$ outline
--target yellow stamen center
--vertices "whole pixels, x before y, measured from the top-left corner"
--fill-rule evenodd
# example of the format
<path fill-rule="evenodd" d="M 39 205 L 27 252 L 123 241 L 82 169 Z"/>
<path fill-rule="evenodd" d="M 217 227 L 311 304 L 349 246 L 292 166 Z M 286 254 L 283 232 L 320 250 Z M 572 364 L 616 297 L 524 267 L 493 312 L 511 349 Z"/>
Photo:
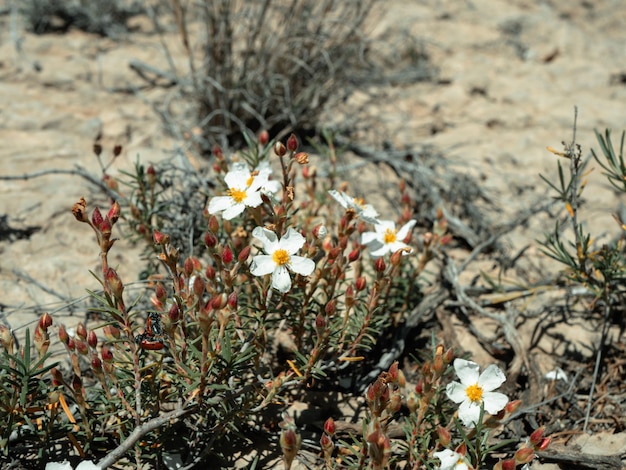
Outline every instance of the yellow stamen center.
<path fill-rule="evenodd" d="M 363 198 L 354 198 L 353 201 L 355 204 L 357 206 L 362 208 L 365 204 L 365 202 Z"/>
<path fill-rule="evenodd" d="M 384 237 L 384 243 L 386 244 L 393 243 L 397 240 L 396 233 L 394 230 L 388 228 L 388 229 L 385 230 Z"/>
<path fill-rule="evenodd" d="M 282 249 L 278 249 L 273 253 L 272 258 L 275 263 L 280 266 L 284 265 L 288 263 L 290 259 L 289 253 L 286 250 Z"/>
<path fill-rule="evenodd" d="M 482 400 L 483 390 L 478 384 L 473 384 L 475 385 L 471 385 L 466 388 L 465 392 L 467 396 L 471 401 L 478 402 Z"/>
<path fill-rule="evenodd" d="M 240 203 L 246 198 L 246 194 L 245 190 L 241 190 L 233 188 L 232 188 L 228 190 L 228 195 L 232 197 L 235 201 L 236 203 Z"/>

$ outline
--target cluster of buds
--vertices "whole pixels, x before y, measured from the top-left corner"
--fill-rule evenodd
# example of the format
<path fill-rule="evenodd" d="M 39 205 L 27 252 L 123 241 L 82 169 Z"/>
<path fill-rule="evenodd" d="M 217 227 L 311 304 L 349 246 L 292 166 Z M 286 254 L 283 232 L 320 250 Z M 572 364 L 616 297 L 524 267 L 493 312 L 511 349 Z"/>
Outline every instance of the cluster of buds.
<path fill-rule="evenodd" d="M 416 385 L 415 390 L 411 392 L 407 398 L 407 406 L 412 413 L 418 410 L 425 410 L 428 406 L 439 386 L 440 381 L 448 366 L 454 359 L 454 351 L 450 348 L 446 350 L 443 344 L 439 344 L 435 349 L 433 359 L 424 363 L 421 369 L 421 376 Z"/>
<path fill-rule="evenodd" d="M 44 313 L 40 318 L 36 328 L 34 332 L 34 341 L 39 357 L 42 358 L 47 352 L 50 345 L 50 338 L 48 333 L 48 329 L 52 324 L 52 318 L 49 313 Z"/>
<path fill-rule="evenodd" d="M 320 444 L 324 457 L 327 468 L 333 468 L 332 463 L 332 455 L 335 447 L 334 443 L 332 439 L 335 433 L 336 428 L 333 418 L 328 418 L 325 423 L 323 432 L 320 440 Z"/>
<path fill-rule="evenodd" d="M 380 374 L 376 381 L 366 389 L 366 398 L 371 418 L 366 431 L 366 441 L 368 445 L 368 450 L 374 469 L 382 469 L 386 467 L 391 452 L 390 441 L 386 431 L 389 419 L 400 410 L 402 402 L 401 390 L 405 385 L 405 378 L 396 361 L 390 366 L 389 370 Z"/>
<path fill-rule="evenodd" d="M 118 203 L 114 202 L 104 217 L 98 207 L 95 208 L 90 219 L 87 213 L 87 202 L 82 196 L 79 201 L 73 205 L 72 212 L 75 218 L 80 222 L 86 223 L 91 226 L 95 233 L 102 253 L 107 254 L 116 240 L 111 238 L 112 228 L 120 216 L 120 207 Z"/>
<path fill-rule="evenodd" d="M 535 452 L 541 451 L 545 451 L 548 447 L 551 441 L 551 437 L 544 437 L 545 429 L 541 427 L 531 433 L 527 441 L 517 450 L 512 458 L 499 461 L 493 466 L 494 470 L 515 470 L 518 465 L 527 465 L 536 457 Z"/>
<path fill-rule="evenodd" d="M 301 437 L 296 428 L 294 419 L 285 412 L 282 416 L 283 420 L 279 425 L 281 429 L 279 441 L 283 455 L 284 469 L 289 470 L 300 448 L 301 442 Z"/>

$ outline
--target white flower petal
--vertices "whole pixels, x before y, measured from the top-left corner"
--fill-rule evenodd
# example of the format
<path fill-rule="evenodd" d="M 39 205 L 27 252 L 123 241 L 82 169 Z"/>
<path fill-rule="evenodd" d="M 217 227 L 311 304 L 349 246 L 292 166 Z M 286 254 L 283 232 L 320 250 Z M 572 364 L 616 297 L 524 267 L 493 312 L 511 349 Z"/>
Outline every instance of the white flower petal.
<path fill-rule="evenodd" d="M 262 200 L 260 192 L 256 191 L 252 191 L 248 190 L 246 193 L 246 197 L 243 202 L 245 206 L 252 207 L 258 207 L 262 202 Z"/>
<path fill-rule="evenodd" d="M 416 220 L 410 220 L 398 230 L 397 235 L 398 240 L 403 240 L 406 238 L 410 231 L 416 223 Z"/>
<path fill-rule="evenodd" d="M 250 266 L 250 271 L 253 275 L 258 276 L 263 276 L 272 273 L 276 268 L 276 264 L 270 255 L 258 255 L 254 257 Z"/>
<path fill-rule="evenodd" d="M 395 232 L 395 222 L 388 220 L 382 220 L 375 224 L 374 228 L 377 233 L 381 235 L 384 235 L 387 230 L 389 230 Z"/>
<path fill-rule="evenodd" d="M 285 234 L 278 243 L 278 247 L 287 251 L 291 255 L 297 252 L 303 246 L 305 242 L 305 238 L 301 234 L 290 227 Z"/>
<path fill-rule="evenodd" d="M 245 205 L 242 203 L 235 203 L 235 204 L 223 211 L 222 217 L 227 220 L 230 220 L 239 215 L 245 210 Z"/>
<path fill-rule="evenodd" d="M 467 400 L 462 402 L 458 410 L 458 415 L 464 426 L 474 428 L 479 419 L 480 415 L 480 410 L 481 408 L 480 403 Z"/>
<path fill-rule="evenodd" d="M 566 382 L 568 382 L 569 381 L 568 376 L 560 367 L 558 367 L 552 371 L 547 372 L 544 376 L 545 379 L 550 380 L 562 380 Z"/>
<path fill-rule="evenodd" d="M 306 276 L 310 275 L 315 269 L 315 265 L 314 261 L 308 258 L 303 257 L 299 256 L 291 256 L 289 266 L 292 271 L 296 273 L 301 275 Z"/>
<path fill-rule="evenodd" d="M 447 385 L 446 389 L 446 393 L 449 399 L 455 403 L 460 403 L 468 399 L 465 391 L 466 387 L 458 382 L 452 382 Z"/>
<path fill-rule="evenodd" d="M 506 377 L 500 368 L 494 364 L 492 364 L 485 369 L 480 376 L 478 380 L 478 384 L 486 391 L 489 392 L 494 390 L 501 386 L 505 381 Z"/>
<path fill-rule="evenodd" d="M 289 291 L 291 287 L 291 279 L 288 271 L 285 266 L 278 266 L 274 271 L 272 277 L 272 287 L 282 293 L 285 293 Z"/>
<path fill-rule="evenodd" d="M 272 231 L 261 227 L 256 227 L 252 233 L 253 236 L 262 242 L 264 250 L 267 254 L 271 254 L 275 251 L 278 246 L 278 238 L 276 234 Z"/>
<path fill-rule="evenodd" d="M 218 196 L 213 198 L 209 201 L 208 210 L 209 214 L 214 214 L 218 212 L 222 212 L 235 204 L 233 198 L 229 196 Z"/>
<path fill-rule="evenodd" d="M 247 184 L 250 177 L 250 171 L 246 168 L 237 169 L 229 171 L 225 176 L 224 179 L 229 189 L 233 189 L 244 190 L 247 188 Z"/>
<path fill-rule="evenodd" d="M 279 181 L 273 180 L 268 180 L 261 188 L 261 192 L 268 194 L 274 194 L 278 192 L 281 188 L 281 184 Z"/>
<path fill-rule="evenodd" d="M 402 242 L 398 241 L 397 241 L 387 245 L 390 253 L 394 253 L 400 250 L 404 250 L 402 254 L 404 256 L 410 254 L 413 250 L 409 246 Z"/>
<path fill-rule="evenodd" d="M 449 470 L 453 469 L 458 459 L 459 454 L 449 449 L 445 449 L 438 452 L 434 452 L 433 455 L 441 461 L 440 470 Z"/>
<path fill-rule="evenodd" d="M 344 193 L 336 190 L 329 190 L 328 192 L 345 210 L 349 207 L 350 198 Z"/>
<path fill-rule="evenodd" d="M 88 460 L 80 463 L 76 468 L 76 470 L 99 470 L 102 468 L 101 467 L 95 464 L 90 460 Z"/>
<path fill-rule="evenodd" d="M 50 462 L 46 464 L 45 469 L 46 470 L 73 470 L 71 465 L 68 461 L 64 461 L 60 463 L 56 462 Z"/>
<path fill-rule="evenodd" d="M 374 224 L 374 225 L 379 223 L 378 216 L 379 215 L 377 211 L 370 205 L 365 205 L 362 210 L 362 211 L 359 216 L 361 219 L 369 223 Z"/>
<path fill-rule="evenodd" d="M 381 244 L 380 247 L 375 247 L 377 248 L 372 249 L 375 245 L 373 244 L 371 245 L 370 246 L 370 256 L 374 258 L 382 257 L 383 256 L 389 252 L 389 246 L 387 245 Z"/>
<path fill-rule="evenodd" d="M 375 242 L 382 243 L 380 235 L 375 232 L 364 232 L 361 237 L 361 244 L 366 245 L 368 245 Z"/>
<path fill-rule="evenodd" d="M 490 414 L 495 415 L 505 407 L 509 401 L 507 395 L 497 392 L 490 392 L 488 391 L 483 393 L 483 399 L 484 407 L 485 411 Z"/>
<path fill-rule="evenodd" d="M 459 358 L 454 360 L 454 368 L 456 373 L 462 384 L 466 385 L 473 385 L 477 383 L 479 378 L 479 367 L 476 363 Z"/>

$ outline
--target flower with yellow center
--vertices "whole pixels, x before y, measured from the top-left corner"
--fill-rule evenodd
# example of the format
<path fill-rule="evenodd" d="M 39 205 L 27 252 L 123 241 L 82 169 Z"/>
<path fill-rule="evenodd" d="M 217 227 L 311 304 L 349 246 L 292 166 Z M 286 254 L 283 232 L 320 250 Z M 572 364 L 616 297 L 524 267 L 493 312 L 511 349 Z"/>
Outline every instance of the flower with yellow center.
<path fill-rule="evenodd" d="M 441 465 L 439 466 L 439 470 L 467 470 L 471 468 L 465 456 L 453 451 L 449 449 L 445 449 L 438 452 L 435 451 L 433 455 L 441 461 Z"/>
<path fill-rule="evenodd" d="M 397 230 L 393 221 L 383 220 L 377 222 L 374 227 L 375 232 L 365 232 L 362 234 L 361 243 L 368 246 L 371 256 L 375 258 L 381 257 L 388 253 L 394 253 L 399 250 L 403 250 L 403 255 L 411 253 L 412 249 L 402 241 L 408 236 L 416 221 L 412 220 L 407 223 Z"/>
<path fill-rule="evenodd" d="M 474 427 L 480 418 L 481 407 L 488 413 L 493 415 L 502 410 L 508 402 L 507 396 L 498 392 L 494 392 L 506 379 L 504 373 L 495 365 L 490 365 L 479 375 L 479 364 L 458 358 L 454 362 L 455 371 L 461 382 L 451 382 L 446 388 L 446 394 L 454 403 L 460 403 L 458 415 L 463 424 L 468 427 Z"/>
<path fill-rule="evenodd" d="M 218 196 L 211 199 L 208 207 L 208 211 L 211 215 L 222 211 L 224 219 L 229 220 L 239 215 L 244 211 L 246 207 L 257 207 L 262 203 L 261 194 L 266 194 L 271 196 L 280 189 L 280 183 L 269 179 L 271 172 L 268 162 L 262 162 L 252 173 L 245 162 L 237 162 L 232 165 L 232 169 L 227 173 L 224 179 L 228 188 L 225 196 Z"/>
<path fill-rule="evenodd" d="M 370 204 L 366 204 L 362 198 L 352 198 L 342 191 L 330 190 L 328 192 L 332 198 L 336 200 L 344 209 L 353 211 L 357 217 L 369 223 L 375 224 L 378 223 L 378 213 Z"/>
<path fill-rule="evenodd" d="M 272 287 L 282 293 L 288 292 L 291 287 L 291 279 L 289 271 L 305 276 L 310 275 L 315 268 L 315 263 L 310 259 L 295 255 L 305 243 L 304 237 L 290 227 L 280 240 L 273 231 L 258 226 L 252 232 L 253 236 L 262 242 L 265 254 L 261 254 L 254 257 L 250 266 L 250 272 L 256 276 L 263 276 L 272 273 Z"/>

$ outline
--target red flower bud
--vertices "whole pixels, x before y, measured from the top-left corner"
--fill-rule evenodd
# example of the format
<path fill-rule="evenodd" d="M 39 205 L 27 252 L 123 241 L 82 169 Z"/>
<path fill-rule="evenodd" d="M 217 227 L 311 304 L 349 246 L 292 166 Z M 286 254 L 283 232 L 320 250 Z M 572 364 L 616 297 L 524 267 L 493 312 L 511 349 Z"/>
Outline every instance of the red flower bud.
<path fill-rule="evenodd" d="M 326 328 L 326 321 L 323 315 L 319 314 L 318 314 L 315 319 L 315 327 L 317 332 L 319 333 Z"/>
<path fill-rule="evenodd" d="M 534 457 L 534 449 L 530 447 L 522 447 L 516 451 L 514 458 L 516 463 L 520 464 L 524 464 L 528 463 L 532 461 Z"/>
<path fill-rule="evenodd" d="M 403 255 L 404 250 L 401 249 L 396 251 L 391 255 L 390 259 L 390 263 L 394 266 L 399 266 Z"/>
<path fill-rule="evenodd" d="M 215 279 L 216 275 L 216 272 L 213 266 L 207 266 L 206 270 L 205 271 L 205 275 L 207 278 L 207 279 L 211 280 Z"/>
<path fill-rule="evenodd" d="M 548 447 L 551 442 L 551 437 L 547 437 L 543 439 L 539 445 L 538 445 L 536 450 L 541 451 L 545 451 Z"/>
<path fill-rule="evenodd" d="M 222 262 L 226 265 L 230 264 L 233 260 L 233 254 L 231 249 L 227 246 L 225 246 L 222 251 Z"/>
<path fill-rule="evenodd" d="M 157 230 L 154 230 L 153 234 L 153 238 L 154 242 L 158 245 L 163 246 L 169 242 L 169 235 L 163 233 Z"/>
<path fill-rule="evenodd" d="M 95 354 L 92 358 L 91 362 L 91 366 L 94 371 L 96 372 L 100 372 L 102 369 L 102 362 L 100 358 L 96 355 Z"/>
<path fill-rule="evenodd" d="M 103 221 L 103 217 L 98 207 L 96 207 L 93 212 L 92 215 L 92 224 L 97 228 L 99 228 Z"/>
<path fill-rule="evenodd" d="M 104 346 L 101 351 L 102 360 L 109 363 L 113 361 L 113 354 L 111 350 L 110 350 L 108 346 Z"/>
<path fill-rule="evenodd" d="M 180 316 L 180 311 L 177 302 L 173 303 L 168 312 L 168 317 L 172 323 L 176 323 L 179 320 Z"/>
<path fill-rule="evenodd" d="M 251 250 L 251 246 L 248 245 L 241 250 L 238 256 L 238 262 L 242 263 L 246 261 L 248 258 L 250 254 Z"/>
<path fill-rule="evenodd" d="M 333 436 L 334 435 L 336 430 L 335 423 L 333 419 L 334 418 L 328 418 L 324 424 L 324 430 L 329 436 Z"/>
<path fill-rule="evenodd" d="M 327 316 L 331 316 L 335 313 L 336 309 L 336 302 L 333 298 L 326 303 L 325 308 L 325 312 Z"/>
<path fill-rule="evenodd" d="M 107 325 L 103 327 L 103 329 L 104 333 L 108 340 L 115 340 L 120 338 L 120 329 L 113 325 Z"/>
<path fill-rule="evenodd" d="M 61 342 L 67 345 L 69 340 L 70 339 L 68 334 L 67 331 L 63 325 L 60 325 L 58 331 L 58 335 Z"/>
<path fill-rule="evenodd" d="M 167 293 L 163 285 L 164 284 L 158 283 L 155 289 L 155 295 L 158 300 L 162 302 L 166 300 Z"/>
<path fill-rule="evenodd" d="M 86 340 L 87 336 L 87 331 L 85 326 L 82 322 L 78 324 L 76 328 L 76 335 L 80 338 L 84 340 Z"/>
<path fill-rule="evenodd" d="M 56 368 L 52 368 L 50 371 L 53 379 L 53 385 L 55 386 L 59 386 L 63 384 L 63 377 L 61 372 Z"/>
<path fill-rule="evenodd" d="M 382 273 L 385 271 L 386 267 L 386 265 L 384 260 L 381 256 L 380 258 L 377 258 L 374 264 L 374 268 L 377 272 Z"/>
<path fill-rule="evenodd" d="M 225 293 L 221 293 L 211 299 L 211 305 L 214 310 L 219 310 L 223 308 L 227 305 L 228 299 L 228 298 Z"/>
<path fill-rule="evenodd" d="M 259 135 L 258 140 L 260 145 L 263 146 L 267 145 L 269 141 L 269 133 L 267 130 L 263 130 Z"/>
<path fill-rule="evenodd" d="M 83 341 L 79 339 L 75 338 L 74 341 L 76 349 L 80 354 L 85 355 L 88 353 L 88 349 L 87 344 Z"/>
<path fill-rule="evenodd" d="M 204 238 L 205 245 L 209 248 L 213 248 L 217 245 L 218 241 L 217 237 L 211 232 L 206 232 Z"/>
<path fill-rule="evenodd" d="M 110 223 L 115 224 L 119 218 L 121 210 L 119 204 L 116 200 L 108 211 L 107 218 L 112 222 Z"/>
<path fill-rule="evenodd" d="M 515 470 L 517 465 L 514 459 L 508 459 L 503 461 L 502 462 L 502 467 L 501 465 L 502 470 Z"/>
<path fill-rule="evenodd" d="M 349 253 L 348 258 L 349 262 L 354 262 L 358 260 L 360 256 L 360 249 L 356 248 Z"/>
<path fill-rule="evenodd" d="M 365 277 L 363 276 L 362 276 L 358 278 L 357 279 L 355 283 L 355 287 L 358 292 L 363 291 L 366 287 L 367 282 Z"/>
<path fill-rule="evenodd" d="M 199 276 L 195 276 L 193 280 L 193 284 L 192 286 L 193 292 L 197 297 L 201 297 L 203 294 L 205 290 L 206 284 L 205 286 L 205 281 Z"/>
<path fill-rule="evenodd" d="M 97 346 L 98 340 L 96 333 L 93 330 L 89 332 L 88 335 L 87 341 L 90 347 L 94 348 Z"/>
<path fill-rule="evenodd" d="M 114 157 L 118 157 L 121 153 L 122 151 L 122 147 L 120 144 L 116 144 L 113 148 L 113 155 Z"/>
<path fill-rule="evenodd" d="M 298 141 L 295 135 L 292 133 L 289 137 L 287 141 L 287 149 L 292 152 L 296 151 L 298 147 Z"/>
<path fill-rule="evenodd" d="M 214 215 L 213 215 L 209 218 L 208 225 L 208 229 L 214 234 L 218 232 L 220 227 L 218 218 Z"/>
<path fill-rule="evenodd" d="M 183 265 L 183 270 L 185 274 L 189 277 L 193 272 L 194 268 L 194 264 L 191 258 L 192 257 L 187 257 L 184 262 Z"/>
<path fill-rule="evenodd" d="M 227 304 L 230 309 L 235 310 L 237 309 L 238 305 L 238 296 L 236 292 L 232 292 L 228 297 L 228 299 Z"/>
<path fill-rule="evenodd" d="M 146 173 L 146 178 L 149 185 L 152 189 L 155 185 L 157 180 L 157 174 L 155 169 L 153 165 L 151 165 L 147 168 Z"/>
<path fill-rule="evenodd" d="M 121 300 L 124 288 L 124 285 L 117 273 L 113 268 L 109 267 L 106 274 L 105 280 L 110 289 L 112 294 L 117 300 Z"/>
<path fill-rule="evenodd" d="M 442 447 L 448 447 L 451 441 L 451 435 L 449 431 L 445 428 L 439 425 L 437 428 L 438 440 Z"/>
<path fill-rule="evenodd" d="M 286 150 L 285 145 L 280 142 L 276 142 L 274 145 L 274 151 L 277 156 L 281 157 L 285 155 L 286 154 Z"/>
<path fill-rule="evenodd" d="M 83 385 L 81 377 L 77 376 L 79 375 L 74 375 L 72 382 L 72 388 L 73 388 L 75 392 L 82 392 Z"/>
<path fill-rule="evenodd" d="M 533 431 L 529 437 L 529 438 L 531 445 L 535 446 L 539 444 L 543 438 L 545 430 L 543 426 Z"/>
<path fill-rule="evenodd" d="M 43 331 L 47 331 L 48 327 L 52 325 L 52 318 L 49 313 L 45 313 L 40 317 L 39 322 L 39 326 Z"/>

